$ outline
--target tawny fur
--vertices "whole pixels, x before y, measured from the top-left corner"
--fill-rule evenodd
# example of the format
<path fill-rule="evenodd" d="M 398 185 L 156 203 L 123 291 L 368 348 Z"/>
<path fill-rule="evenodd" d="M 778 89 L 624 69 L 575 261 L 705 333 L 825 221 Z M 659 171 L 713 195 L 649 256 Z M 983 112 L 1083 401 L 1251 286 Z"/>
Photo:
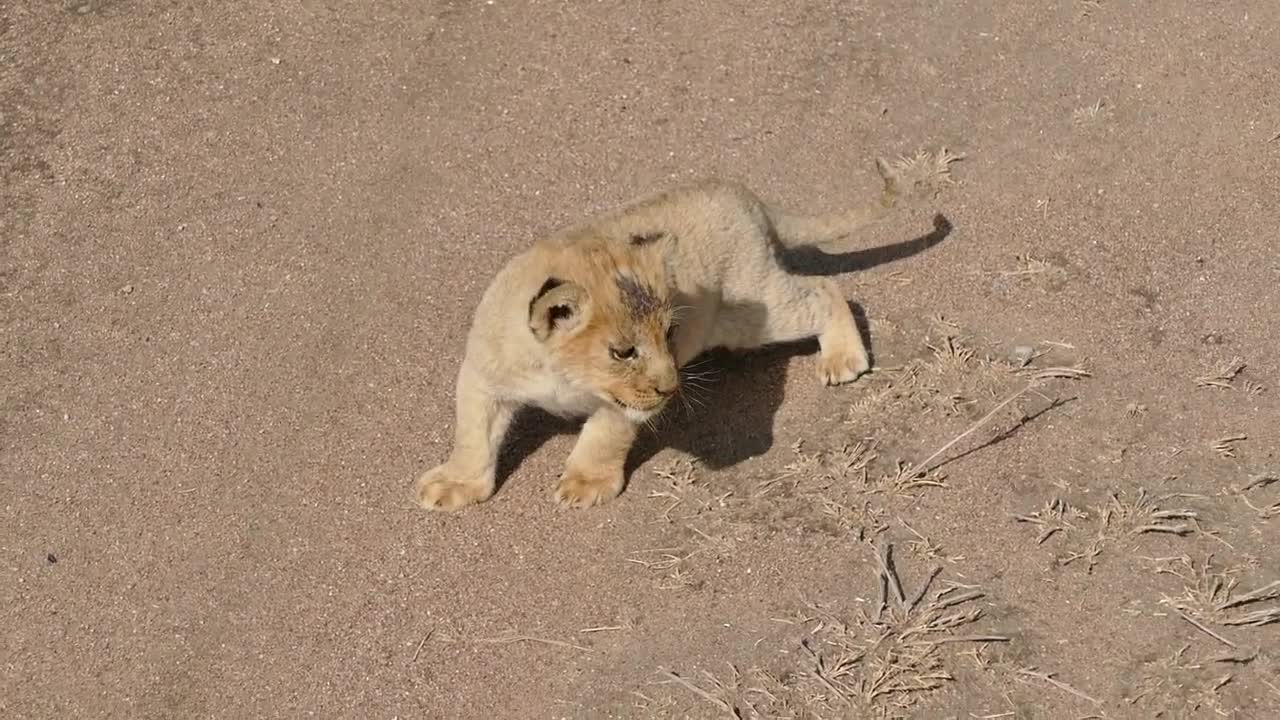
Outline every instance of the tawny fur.
<path fill-rule="evenodd" d="M 877 163 L 885 184 L 880 201 L 850 212 L 818 216 L 794 215 L 767 206 L 742 185 L 717 180 L 688 185 L 640 200 L 539 241 L 512 260 L 498 273 L 479 303 L 457 380 L 455 441 L 449 458 L 417 479 L 416 498 L 425 509 L 451 510 L 487 499 L 494 491 L 499 446 L 515 410 L 530 404 L 559 415 L 587 418 L 554 494 L 563 505 L 585 507 L 609 500 L 622 490 L 626 459 L 639 425 L 660 412 L 679 387 L 679 369 L 702 352 L 711 348 L 744 349 L 817 337 L 820 347 L 816 371 L 828 386 L 851 382 L 869 369 L 868 356 L 850 308 L 832 281 L 789 274 L 779 262 L 782 248 L 825 243 L 840 238 L 883 216 L 896 198 L 896 182 L 888 166 Z"/>

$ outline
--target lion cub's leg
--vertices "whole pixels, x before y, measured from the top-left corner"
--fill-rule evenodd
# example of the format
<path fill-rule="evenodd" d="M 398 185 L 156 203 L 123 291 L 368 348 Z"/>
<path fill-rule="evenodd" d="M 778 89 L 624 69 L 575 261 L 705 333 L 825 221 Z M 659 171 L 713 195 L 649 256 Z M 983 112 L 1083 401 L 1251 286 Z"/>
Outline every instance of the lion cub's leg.
<path fill-rule="evenodd" d="M 624 481 L 624 467 L 630 449 L 636 436 L 636 426 L 616 409 L 607 407 L 596 411 L 586 420 L 579 438 L 566 463 L 566 468 L 559 481 L 555 494 L 557 502 L 570 507 L 583 508 L 604 502 L 614 497 L 621 491 Z"/>
<path fill-rule="evenodd" d="M 870 369 L 868 354 L 850 308 L 834 282 L 819 278 L 803 278 L 787 275 L 787 281 L 772 284 L 767 301 L 766 335 L 768 342 L 787 342 L 817 336 L 820 347 L 820 355 L 817 365 L 819 379 L 826 385 L 837 385 L 851 382 Z"/>
<path fill-rule="evenodd" d="M 499 400 L 486 392 L 480 379 L 472 375 L 464 368 L 459 375 L 456 394 L 456 421 L 454 445 L 446 462 L 419 476 L 415 486 L 416 497 L 422 507 L 432 510 L 453 510 L 488 499 L 494 492 L 498 451 L 515 409 L 512 404 Z"/>

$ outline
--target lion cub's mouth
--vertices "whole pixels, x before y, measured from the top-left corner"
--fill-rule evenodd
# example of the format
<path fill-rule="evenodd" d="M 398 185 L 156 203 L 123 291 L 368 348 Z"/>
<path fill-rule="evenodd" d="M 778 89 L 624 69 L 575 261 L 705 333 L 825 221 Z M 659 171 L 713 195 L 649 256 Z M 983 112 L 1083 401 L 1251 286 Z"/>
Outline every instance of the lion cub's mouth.
<path fill-rule="evenodd" d="M 622 410 L 627 417 L 634 422 L 643 422 L 648 420 L 657 414 L 662 409 L 665 404 L 665 400 L 660 400 L 656 402 L 648 408 L 638 407 L 623 401 L 609 393 L 608 397 L 616 407 Z"/>

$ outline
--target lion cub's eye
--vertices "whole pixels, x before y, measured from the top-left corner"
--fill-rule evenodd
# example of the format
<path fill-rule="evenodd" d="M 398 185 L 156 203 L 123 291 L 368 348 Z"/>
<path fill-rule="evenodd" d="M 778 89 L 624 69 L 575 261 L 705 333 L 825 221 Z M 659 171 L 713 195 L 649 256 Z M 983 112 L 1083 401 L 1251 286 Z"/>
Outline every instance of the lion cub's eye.
<path fill-rule="evenodd" d="M 637 354 L 636 348 L 632 346 L 621 349 L 610 347 L 610 354 L 613 359 L 617 361 L 628 361 L 636 358 Z"/>

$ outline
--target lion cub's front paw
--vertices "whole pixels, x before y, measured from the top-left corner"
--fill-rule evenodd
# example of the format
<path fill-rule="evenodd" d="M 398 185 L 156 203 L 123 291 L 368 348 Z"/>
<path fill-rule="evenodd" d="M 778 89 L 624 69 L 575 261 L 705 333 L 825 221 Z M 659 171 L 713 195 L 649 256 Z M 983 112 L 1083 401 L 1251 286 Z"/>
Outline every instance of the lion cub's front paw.
<path fill-rule="evenodd" d="M 621 471 L 599 471 L 585 472 L 570 468 L 561 477 L 555 492 L 556 501 L 562 505 L 575 508 L 587 508 L 607 501 L 618 495 L 623 485 L 623 475 Z"/>
<path fill-rule="evenodd" d="M 824 351 L 818 359 L 818 376 L 825 386 L 834 386 L 852 382 L 870 369 L 869 359 L 864 349 L 851 347 Z"/>
<path fill-rule="evenodd" d="M 417 501 L 424 509 L 449 511 L 486 500 L 492 493 L 492 485 L 481 478 L 472 478 L 457 474 L 447 465 L 441 465 L 425 473 L 416 481 L 415 490 Z"/>

